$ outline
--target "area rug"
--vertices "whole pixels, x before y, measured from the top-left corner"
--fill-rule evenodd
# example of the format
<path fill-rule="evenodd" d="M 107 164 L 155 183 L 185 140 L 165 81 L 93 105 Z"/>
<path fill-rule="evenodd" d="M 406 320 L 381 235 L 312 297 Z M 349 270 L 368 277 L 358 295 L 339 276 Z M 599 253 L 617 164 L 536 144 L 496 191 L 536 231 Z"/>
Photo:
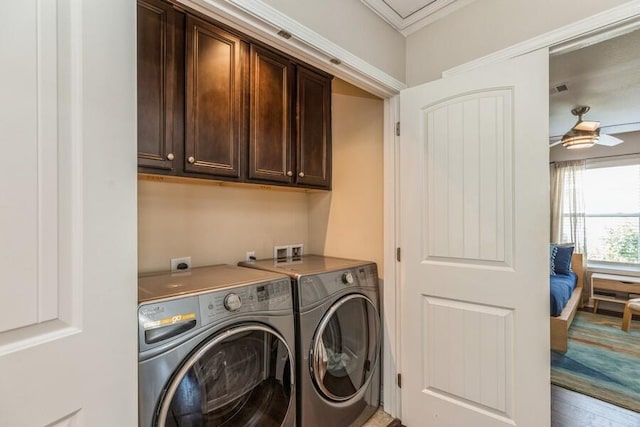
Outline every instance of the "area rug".
<path fill-rule="evenodd" d="M 568 350 L 565 354 L 551 351 L 551 383 L 640 413 L 640 321 L 634 321 L 629 332 L 620 331 L 621 318 L 578 311 L 569 330 Z"/>

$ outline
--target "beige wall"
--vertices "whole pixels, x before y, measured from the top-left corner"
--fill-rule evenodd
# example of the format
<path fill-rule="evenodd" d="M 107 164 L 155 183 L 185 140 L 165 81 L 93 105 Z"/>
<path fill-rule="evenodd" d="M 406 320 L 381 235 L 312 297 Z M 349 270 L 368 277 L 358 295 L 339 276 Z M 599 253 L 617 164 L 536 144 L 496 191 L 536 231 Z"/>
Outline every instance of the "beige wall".
<path fill-rule="evenodd" d="M 578 160 L 603 157 L 640 153 L 640 132 L 632 132 L 614 135 L 625 142 L 618 145 L 611 147 L 596 145 L 590 148 L 584 149 L 578 149 L 570 150 L 558 145 L 550 149 L 550 162 L 572 160 Z"/>
<path fill-rule="evenodd" d="M 306 193 L 204 184 L 155 182 L 140 180 L 138 184 L 138 251 L 139 272 L 160 271 L 170 269 L 170 258 L 175 257 L 191 256 L 193 266 L 198 266 L 225 263 L 234 264 L 245 258 L 246 251 L 255 251 L 258 258 L 272 258 L 274 245 L 298 243 L 308 244 L 308 202 Z"/>
<path fill-rule="evenodd" d="M 171 257 L 191 256 L 193 265 L 198 266 L 224 263 L 233 264 L 245 258 L 246 251 L 254 250 L 258 258 L 272 258 L 274 245 L 301 243 L 305 244 L 305 252 L 377 261 L 382 276 L 383 266 L 383 101 L 346 83 L 336 79 L 334 83 L 333 105 L 333 191 L 313 193 L 261 189 L 253 186 L 236 187 L 227 185 L 138 181 L 138 260 L 140 273 L 169 270 Z"/>
<path fill-rule="evenodd" d="M 405 50 L 404 37 L 385 22 L 358 0 L 333 0 L 311 1 L 289 0 L 265 0 L 266 3 L 303 25 L 311 29 L 372 65 L 401 81 L 405 82 Z"/>
<path fill-rule="evenodd" d="M 375 261 L 379 268 L 379 276 L 383 274 L 383 101 L 337 79 L 334 83 L 333 104 L 333 192 L 309 194 L 309 249 L 313 252 L 333 256 L 361 259 Z"/>
<path fill-rule="evenodd" d="M 548 0 L 526 1 L 502 0 L 476 0 L 475 2 L 409 36 L 406 45 L 406 66 L 407 84 L 411 86 L 440 78 L 442 71 L 502 49 L 624 3 L 624 0 Z"/>

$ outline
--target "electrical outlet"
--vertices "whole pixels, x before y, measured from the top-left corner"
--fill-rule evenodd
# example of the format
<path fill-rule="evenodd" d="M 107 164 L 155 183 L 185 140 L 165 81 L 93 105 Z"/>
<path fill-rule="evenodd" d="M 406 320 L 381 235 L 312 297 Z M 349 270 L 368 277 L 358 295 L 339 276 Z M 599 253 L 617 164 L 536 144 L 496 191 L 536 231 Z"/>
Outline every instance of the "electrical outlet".
<path fill-rule="evenodd" d="M 190 257 L 172 258 L 171 259 L 171 272 L 176 272 L 189 271 L 191 268 L 191 257 L 189 256 Z"/>
<path fill-rule="evenodd" d="M 290 247 L 288 246 L 274 246 L 274 259 L 278 262 L 286 262 L 287 260 L 290 256 Z"/>
<path fill-rule="evenodd" d="M 255 253 L 255 251 L 247 251 L 246 253 L 245 260 L 247 261 L 251 261 L 256 260 Z"/>
<path fill-rule="evenodd" d="M 289 246 L 290 250 L 291 259 L 295 261 L 302 259 L 303 253 L 303 246 L 305 246 L 302 243 L 298 244 L 293 244 Z"/>

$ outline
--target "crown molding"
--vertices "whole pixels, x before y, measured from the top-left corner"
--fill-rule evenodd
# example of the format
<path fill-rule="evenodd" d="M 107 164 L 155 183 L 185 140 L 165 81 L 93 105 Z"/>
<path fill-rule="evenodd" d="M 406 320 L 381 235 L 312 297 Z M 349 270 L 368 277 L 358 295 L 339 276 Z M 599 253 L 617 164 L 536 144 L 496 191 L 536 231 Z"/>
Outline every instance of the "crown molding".
<path fill-rule="evenodd" d="M 260 0 L 175 0 L 180 3 L 242 31 L 255 38 L 271 45 L 316 67 L 383 98 L 394 96 L 407 87 L 405 83 L 400 81 L 298 22 Z M 277 34 L 281 29 L 292 35 L 289 39 L 285 39 Z M 340 64 L 334 64 L 330 60 L 338 60 Z"/>
<path fill-rule="evenodd" d="M 466 63 L 446 70 L 442 74 L 443 78 L 463 73 L 488 64 L 503 61 L 541 49 L 548 49 L 551 55 L 564 53 L 584 47 L 617 35 L 621 35 L 640 28 L 640 0 L 632 0 L 621 5 L 533 38 L 526 41 Z"/>
<path fill-rule="evenodd" d="M 400 15 L 383 0 L 361 0 L 364 4 L 405 37 L 465 6 L 476 0 L 436 0 L 424 7 L 410 14 L 406 18 Z"/>

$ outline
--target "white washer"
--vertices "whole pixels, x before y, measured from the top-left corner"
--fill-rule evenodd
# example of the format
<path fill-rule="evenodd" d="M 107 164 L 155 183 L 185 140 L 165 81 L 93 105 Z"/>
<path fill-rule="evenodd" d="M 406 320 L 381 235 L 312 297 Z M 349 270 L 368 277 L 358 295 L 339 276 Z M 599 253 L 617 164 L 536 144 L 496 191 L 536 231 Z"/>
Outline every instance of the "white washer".
<path fill-rule="evenodd" d="M 287 274 L 293 281 L 294 309 L 296 313 L 298 406 L 298 425 L 306 427 L 332 427 L 361 426 L 378 409 L 380 390 L 380 354 L 381 342 L 377 264 L 369 262 L 310 255 L 296 261 L 280 262 L 273 260 L 262 260 L 250 262 L 240 262 L 242 266 Z"/>
<path fill-rule="evenodd" d="M 230 426 L 241 427 L 294 427 L 296 414 L 295 391 L 294 325 L 290 279 L 284 275 L 224 265 L 192 269 L 185 273 L 151 275 L 139 278 L 139 426 L 144 427 Z"/>

